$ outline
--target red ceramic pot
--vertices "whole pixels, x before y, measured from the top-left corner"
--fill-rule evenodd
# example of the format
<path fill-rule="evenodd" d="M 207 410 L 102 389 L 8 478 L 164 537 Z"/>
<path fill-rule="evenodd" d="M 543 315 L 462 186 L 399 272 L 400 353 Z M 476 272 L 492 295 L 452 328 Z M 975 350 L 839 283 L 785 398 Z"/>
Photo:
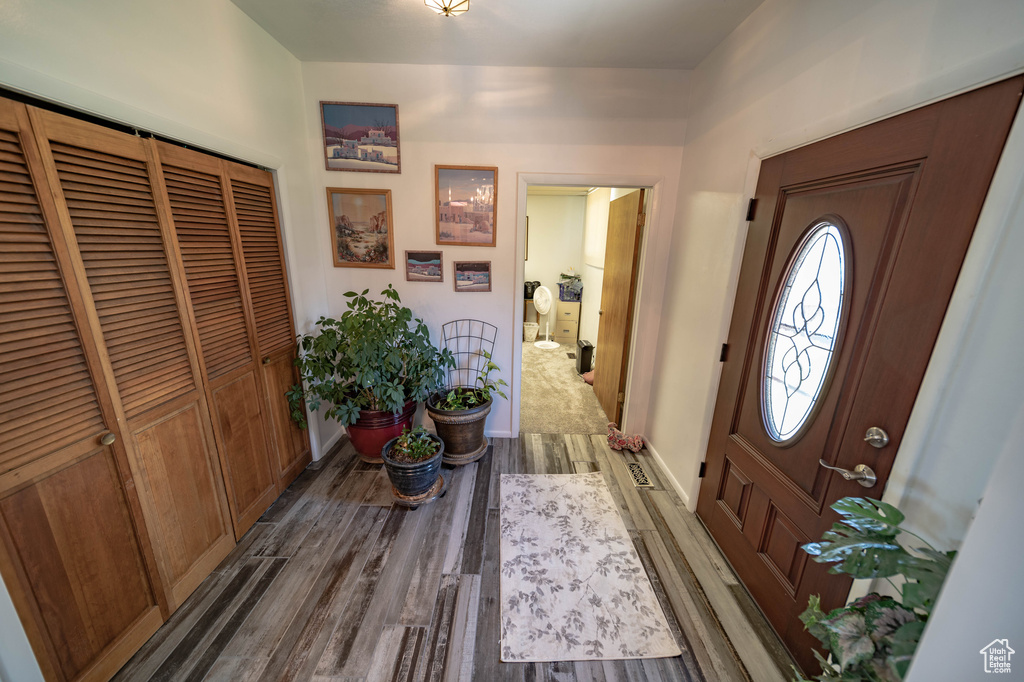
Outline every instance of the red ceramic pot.
<path fill-rule="evenodd" d="M 381 450 L 388 441 L 399 436 L 405 428 L 411 429 L 417 403 L 411 400 L 406 402 L 401 412 L 397 414 L 387 411 L 362 409 L 356 422 L 346 428 L 351 442 L 362 460 L 371 463 L 382 463 Z"/>

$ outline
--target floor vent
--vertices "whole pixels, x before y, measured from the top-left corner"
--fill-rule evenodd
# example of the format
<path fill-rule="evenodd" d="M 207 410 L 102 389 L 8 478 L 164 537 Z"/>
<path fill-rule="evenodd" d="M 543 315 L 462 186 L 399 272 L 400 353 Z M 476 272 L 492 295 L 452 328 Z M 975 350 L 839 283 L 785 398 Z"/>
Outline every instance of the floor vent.
<path fill-rule="evenodd" d="M 650 480 L 641 464 L 636 462 L 627 462 L 627 467 L 635 487 L 642 488 L 653 488 L 654 484 Z"/>

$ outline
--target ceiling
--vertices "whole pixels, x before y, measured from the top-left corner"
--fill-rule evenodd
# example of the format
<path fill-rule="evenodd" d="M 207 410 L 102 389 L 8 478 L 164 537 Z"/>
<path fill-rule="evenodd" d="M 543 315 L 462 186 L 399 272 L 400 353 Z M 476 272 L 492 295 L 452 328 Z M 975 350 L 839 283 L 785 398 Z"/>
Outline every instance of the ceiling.
<path fill-rule="evenodd" d="M 763 0 L 496 0 L 470 0 L 470 11 L 455 18 L 435 14 L 419 0 L 231 0 L 301 61 L 472 65 L 485 66 L 578 67 L 692 69 Z"/>

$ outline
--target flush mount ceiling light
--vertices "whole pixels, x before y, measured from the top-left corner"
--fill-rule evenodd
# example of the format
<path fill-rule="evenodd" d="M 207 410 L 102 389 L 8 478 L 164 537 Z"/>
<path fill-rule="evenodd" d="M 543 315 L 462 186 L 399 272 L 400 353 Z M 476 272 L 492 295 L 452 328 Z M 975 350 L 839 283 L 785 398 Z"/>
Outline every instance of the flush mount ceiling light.
<path fill-rule="evenodd" d="M 456 16 L 468 11 L 469 7 L 469 0 L 424 0 L 425 5 L 437 13 L 447 16 Z"/>

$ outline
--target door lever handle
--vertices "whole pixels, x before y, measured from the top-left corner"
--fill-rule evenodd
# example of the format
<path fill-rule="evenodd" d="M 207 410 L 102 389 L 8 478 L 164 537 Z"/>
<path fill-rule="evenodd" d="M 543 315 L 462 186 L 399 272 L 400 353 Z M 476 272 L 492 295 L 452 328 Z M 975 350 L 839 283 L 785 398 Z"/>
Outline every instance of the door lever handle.
<path fill-rule="evenodd" d="M 862 486 L 866 488 L 873 487 L 877 481 L 877 477 L 874 471 L 868 466 L 864 464 L 860 464 L 855 467 L 853 471 L 848 470 L 838 467 L 831 466 L 822 459 L 819 459 L 819 464 L 828 469 L 838 472 L 845 480 L 852 481 L 856 481 Z"/>

